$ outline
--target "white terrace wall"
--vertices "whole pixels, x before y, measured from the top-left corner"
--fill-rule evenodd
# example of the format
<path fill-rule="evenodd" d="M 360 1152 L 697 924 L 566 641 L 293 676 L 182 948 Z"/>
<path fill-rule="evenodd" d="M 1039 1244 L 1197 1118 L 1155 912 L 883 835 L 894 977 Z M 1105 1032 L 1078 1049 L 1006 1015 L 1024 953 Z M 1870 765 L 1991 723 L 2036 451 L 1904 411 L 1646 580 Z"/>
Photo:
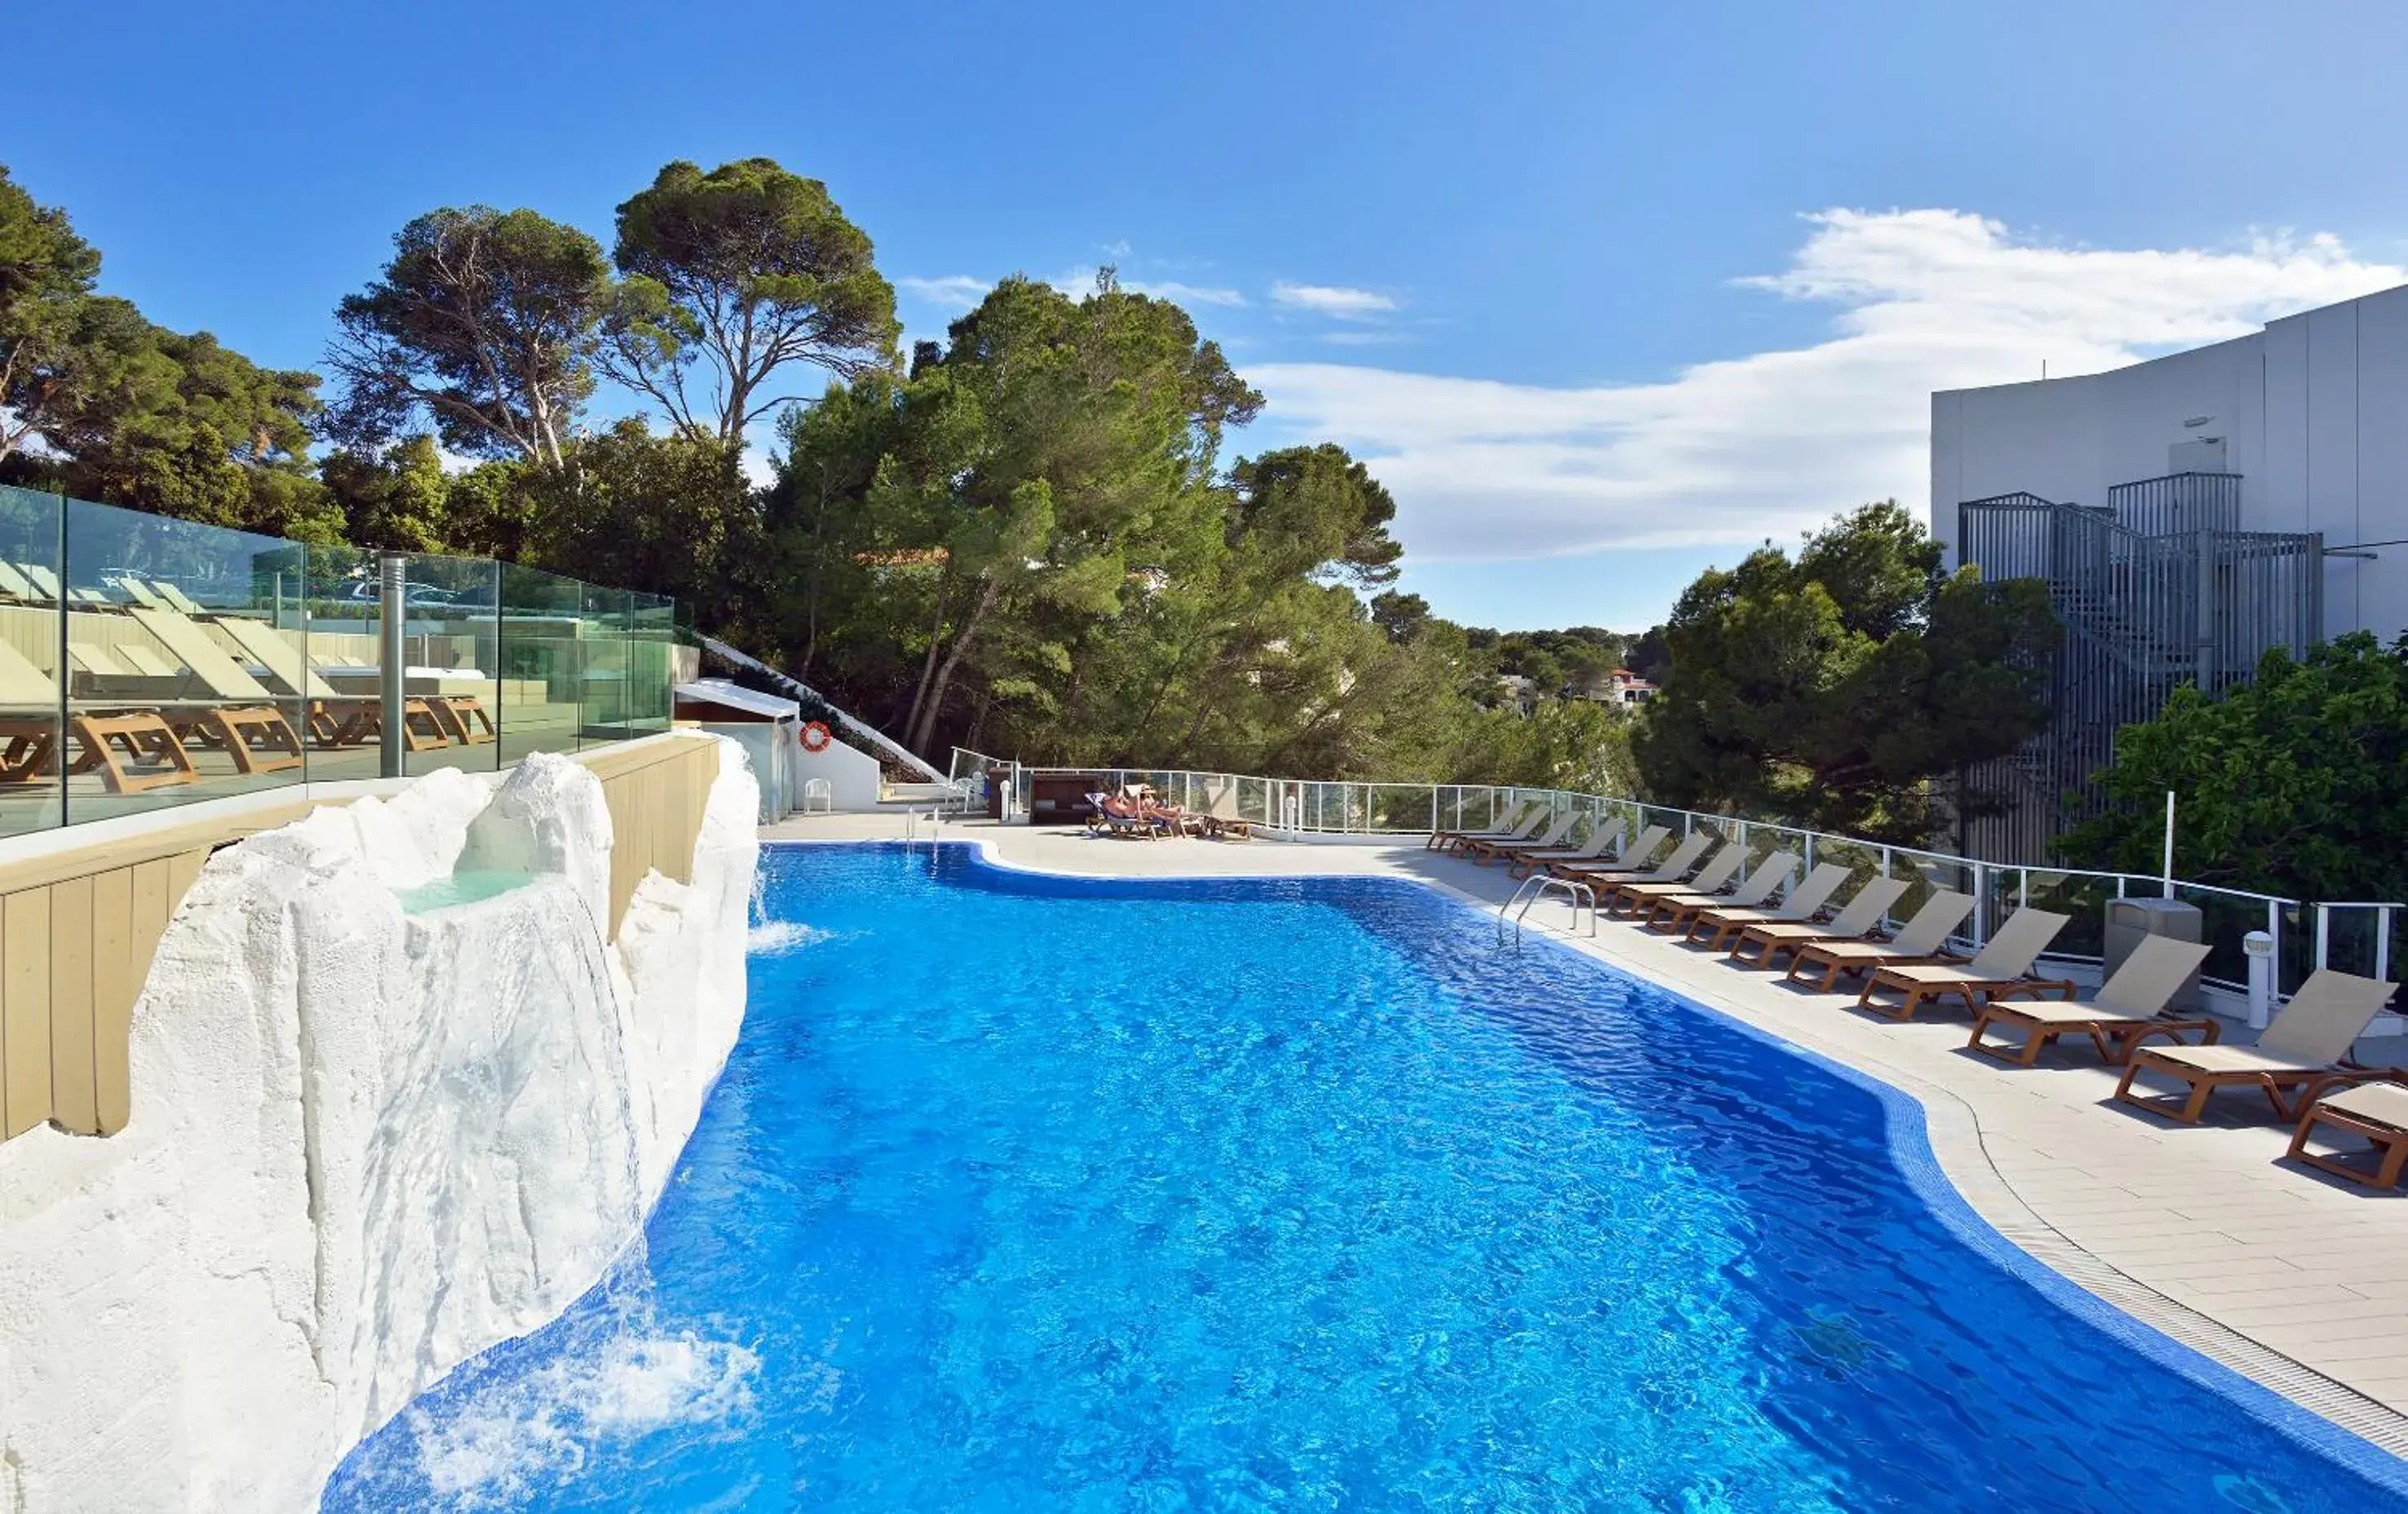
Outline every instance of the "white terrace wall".
<path fill-rule="evenodd" d="M 450 1368 L 494 1343 L 542 1325 L 595 1283 L 638 1233 L 692 1129 L 740 1024 L 757 795 L 736 748 L 712 738 L 678 736 L 627 750 L 609 775 L 558 757 L 535 757 L 500 778 L 438 771 L 391 796 L 322 808 L 210 855 L 163 933 L 129 1026 L 130 1118 L 114 1136 L 73 1136 L 47 1123 L 0 1145 L 0 1509 L 16 1514 L 309 1510 L 339 1457 Z M 698 803 L 686 804 L 674 764 L 701 759 L 710 769 Z M 411 912 L 405 895 L 447 885 L 471 901 Z M 606 781 L 642 800 L 615 826 Z M 624 855 L 678 856 L 636 871 Z M 473 883 L 520 882 L 482 899 Z"/>

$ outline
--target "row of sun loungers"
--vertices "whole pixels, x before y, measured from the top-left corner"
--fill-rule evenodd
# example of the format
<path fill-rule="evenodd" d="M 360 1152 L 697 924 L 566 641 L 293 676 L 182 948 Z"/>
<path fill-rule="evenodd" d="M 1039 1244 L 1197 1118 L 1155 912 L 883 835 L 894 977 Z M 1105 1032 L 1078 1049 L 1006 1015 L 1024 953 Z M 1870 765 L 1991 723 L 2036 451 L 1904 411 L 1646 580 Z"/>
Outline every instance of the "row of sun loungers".
<path fill-rule="evenodd" d="M 1964 893 L 1936 889 L 1892 932 L 1882 927 L 1911 885 L 1907 879 L 1872 878 L 1834 911 L 1830 906 L 1853 876 L 1846 864 L 1826 862 L 1794 883 L 1800 859 L 1778 849 L 1751 864 L 1746 847 L 1694 832 L 1648 866 L 1671 836 L 1653 824 L 1623 845 L 1624 825 L 1604 825 L 1587 846 L 1565 846 L 1572 828 L 1536 806 L 1498 832 L 1433 835 L 1427 846 L 1486 863 L 1504 859 L 1522 875 L 1541 871 L 1589 886 L 1598 911 L 1723 951 L 1737 965 L 1773 969 L 1785 955 L 1789 980 L 1820 971 L 1819 989 L 1859 976 L 1858 1007 L 1894 1021 L 1910 1021 L 1925 1007 L 1956 1002 L 1973 1020 L 1969 1049 L 2011 1064 L 2031 1067 L 2048 1048 L 2069 1035 L 2088 1039 L 2105 1064 L 2123 1068 L 2114 1099 L 2186 1123 L 2197 1122 L 2218 1089 L 2257 1088 L 2282 1120 L 2298 1122 L 2290 1154 L 2322 1169 L 2388 1187 L 2408 1168 L 2408 1069 L 2362 1067 L 2349 1061 L 2352 1049 L 2394 993 L 2395 984 L 2322 969 L 2304 981 L 2251 1048 L 2220 1044 L 2221 1021 L 2168 1010 L 2206 958 L 2207 945 L 2148 936 L 2086 1003 L 2071 979 L 2038 970 L 2041 959 L 2071 917 L 2028 907 L 2010 915 L 1970 959 L 1949 947 L 1975 903 Z M 2367 1137 L 2383 1154 L 2372 1173 L 2314 1151 L 2311 1141 L 2336 1131 Z M 2138 1081 L 2146 1075 L 2182 1085 L 2178 1095 L 2153 1094 Z"/>
<path fill-rule="evenodd" d="M 132 605 L 117 607 L 144 637 L 119 636 L 110 643 L 75 636 L 72 620 L 65 650 L 69 668 L 79 679 L 76 704 L 66 714 L 64 738 L 76 750 L 64 774 L 99 773 L 109 791 L 128 793 L 198 781 L 193 750 L 224 751 L 240 774 L 269 774 L 301 766 L 304 747 L 285 707 L 298 697 L 303 724 L 319 748 L 358 747 L 380 740 L 384 709 L 380 700 L 338 693 L 307 664 L 299 646 L 265 622 L 232 615 L 198 621 L 187 611 L 200 607 L 166 584 L 154 584 Z M 0 641 L 0 785 L 31 782 L 58 770 L 62 693 L 59 682 L 9 645 Z M 410 751 L 496 741 L 498 731 L 479 698 L 432 693 L 405 700 L 404 744 Z M 210 634 L 215 627 L 288 692 L 275 693 Z M 19 582 L 56 599 L 55 579 L 44 584 L 28 578 L 36 564 L 13 565 Z"/>

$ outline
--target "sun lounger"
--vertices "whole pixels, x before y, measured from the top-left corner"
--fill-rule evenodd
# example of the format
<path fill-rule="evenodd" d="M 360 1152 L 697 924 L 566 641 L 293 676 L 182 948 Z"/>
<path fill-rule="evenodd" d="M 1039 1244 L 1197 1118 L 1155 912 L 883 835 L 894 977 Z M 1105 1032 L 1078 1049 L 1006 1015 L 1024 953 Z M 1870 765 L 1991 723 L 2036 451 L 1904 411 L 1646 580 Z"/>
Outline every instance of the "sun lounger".
<path fill-rule="evenodd" d="M 0 561 L 0 594 L 21 601 L 33 601 L 45 598 L 14 564 Z"/>
<path fill-rule="evenodd" d="M 2009 918 L 1971 961 L 1961 965 L 1935 964 L 1879 965 L 1870 974 L 1859 996 L 1858 1007 L 1901 1021 L 1910 1020 L 1922 1002 L 1953 995 L 1962 999 L 1970 1014 L 1978 1015 L 1984 1000 L 1993 995 L 2055 991 L 2071 1000 L 2077 987 L 2071 979 L 2029 978 L 2033 964 L 2071 917 L 2025 907 Z M 1873 1003 L 1875 993 L 1894 989 L 1903 996 L 1895 1010 Z"/>
<path fill-rule="evenodd" d="M 1971 895 L 1951 891 L 1936 891 L 1889 941 L 1831 940 L 1805 943 L 1796 949 L 1786 978 L 1794 980 L 1811 964 L 1826 969 L 1819 988 L 1828 992 L 1841 975 L 1893 965 L 1957 960 L 1945 950 L 1945 942 L 1974 907 Z"/>
<path fill-rule="evenodd" d="M 2395 984 L 2323 968 L 2311 975 L 2250 1048 L 2222 1044 L 2160 1048 L 2142 1046 L 2133 1050 L 2114 1096 L 2119 1101 L 2171 1116 L 2183 1123 L 2197 1122 L 2211 1093 L 2222 1087 L 2258 1087 L 2284 1121 L 2300 1120 L 2306 1106 L 2327 1093 L 2354 1083 L 2408 1077 L 2408 1069 L 2358 1067 L 2346 1062 L 2352 1046 L 2396 991 Z M 2186 1099 L 2134 1092 L 2135 1079 L 2145 1071 L 2173 1078 L 2188 1086 Z"/>
<path fill-rule="evenodd" d="M 1426 844 L 1426 850 L 1452 850 L 1471 840 L 1521 839 L 1535 834 L 1545 822 L 1548 807 L 1541 802 L 1526 801 L 1502 825 L 1476 831 L 1434 831 Z"/>
<path fill-rule="evenodd" d="M 217 702 L 195 709 L 165 712 L 182 739 L 197 734 L 208 744 L 223 746 L 243 774 L 270 773 L 299 766 L 303 760 L 299 737 L 279 706 L 275 695 L 238 664 L 197 623 L 172 610 L 135 607 L 126 611 L 182 664 Z"/>
<path fill-rule="evenodd" d="M 1588 857 L 1524 854 L 1516 863 L 1526 864 L 1523 873 L 1544 871 L 1565 877 L 1577 877 L 1583 869 L 1626 870 L 1638 868 L 1661 849 L 1670 836 L 1669 829 L 1661 825 L 1649 825 L 1627 842 L 1617 840 L 1609 856 L 1602 853 Z"/>
<path fill-rule="evenodd" d="M 1770 967 L 1777 964 L 1779 956 L 1818 942 L 1861 940 L 1880 925 L 1891 906 L 1911 887 L 1909 879 L 1879 878 L 1868 881 L 1829 922 L 1768 921 L 1740 923 L 1727 950 L 1731 961 Z M 1748 950 L 1752 944 L 1756 949 L 1752 956 Z"/>
<path fill-rule="evenodd" d="M 136 644 L 124 644 L 113 650 L 113 655 L 137 677 L 169 678 L 181 677 L 181 670 L 150 649 Z"/>
<path fill-rule="evenodd" d="M 1598 886 L 1599 903 L 1617 912 L 1625 907 L 1642 907 L 1653 895 L 1715 893 L 1731 881 L 1747 862 L 1747 848 L 1737 842 L 1725 845 L 1685 878 L 1627 878 L 1603 881 Z"/>
<path fill-rule="evenodd" d="M 1529 840 L 1467 840 L 1457 850 L 1457 854 L 1470 856 L 1478 865 L 1485 865 L 1489 860 L 1507 859 L 1524 851 L 1547 850 L 1559 849 L 1579 821 L 1579 817 L 1572 814 L 1546 828 L 1543 835 Z"/>
<path fill-rule="evenodd" d="M 155 711 L 127 709 L 105 712 L 69 711 L 64 716 L 64 732 L 80 750 L 64 772 L 71 776 L 99 770 L 109 792 L 129 793 L 195 781 L 198 776 L 173 728 Z M 52 771 L 62 734 L 62 696 L 57 682 L 6 642 L 0 642 L 0 783 L 19 784 L 32 781 Z"/>
<path fill-rule="evenodd" d="M 1806 921 L 1821 911 L 1836 891 L 1852 877 L 1852 866 L 1843 863 L 1825 863 L 1818 865 L 1784 895 L 1779 908 L 1727 904 L 1698 911 L 1689 919 L 1685 938 L 1695 940 L 1701 930 L 1713 930 L 1709 950 L 1720 950 L 1747 924 Z"/>
<path fill-rule="evenodd" d="M 1711 833 L 1698 832 L 1684 837 L 1656 866 L 1611 864 L 1551 864 L 1549 871 L 1561 878 L 1590 883 L 1600 892 L 1624 883 L 1649 882 L 1675 882 L 1690 874 L 1716 838 Z M 1635 856 L 1634 864 L 1644 861 Z"/>
<path fill-rule="evenodd" d="M 1726 893 L 1701 890 L 1688 893 L 1652 893 L 1645 899 L 1643 910 L 1635 911 L 1648 929 L 1661 928 L 1685 936 L 1691 921 L 1700 910 L 1719 907 L 1757 907 L 1788 883 L 1800 861 L 1796 853 L 1784 850 L 1768 853 L 1752 874 L 1734 883 Z"/>
<path fill-rule="evenodd" d="M 66 649 L 69 664 L 75 670 L 92 675 L 94 678 L 127 679 L 145 676 L 130 669 L 116 660 L 111 651 L 95 644 L 72 641 Z"/>
<path fill-rule="evenodd" d="M 148 607 L 162 608 L 170 607 L 142 580 L 130 575 L 105 580 L 108 586 L 118 589 L 135 603 Z"/>
<path fill-rule="evenodd" d="M 1578 847 L 1537 851 L 1517 851 L 1508 870 L 1513 877 L 1523 877 L 1554 862 L 1604 861 L 1609 854 L 1619 856 L 1627 833 L 1627 822 L 1618 819 L 1609 824 L 1601 822 L 1594 827 L 1589 840 Z"/>
<path fill-rule="evenodd" d="M 1154 839 L 1160 832 L 1137 810 L 1135 804 L 1097 792 L 1085 795 L 1094 809 L 1087 827 L 1090 834 L 1127 839 Z"/>
<path fill-rule="evenodd" d="M 2164 1017 L 2167 1006 L 2191 977 L 2210 949 L 2204 944 L 2152 936 L 2143 939 L 2090 1002 L 2017 1002 L 2006 996 L 1991 996 L 1978 1009 L 1969 1047 L 2014 1065 L 2031 1066 L 2050 1043 L 2067 1034 L 2087 1035 L 2104 1062 L 2120 1065 L 2143 1041 L 2160 1035 L 2179 1042 L 2185 1033 L 2197 1033 L 2204 1045 L 2218 1041 L 2221 1023 L 2211 1017 Z M 2020 1047 L 1986 1040 L 1993 1029 L 2020 1030 L 2025 1037 Z"/>
<path fill-rule="evenodd" d="M 2398 1184 L 2408 1163 L 2408 1087 L 2393 1082 L 2370 1082 L 2325 1096 L 2308 1107 L 2296 1130 L 2287 1154 L 2290 1159 L 2373 1188 L 2386 1190 Z M 2374 1146 L 2377 1156 L 2372 1168 L 2349 1163 L 2335 1154 L 2309 1150 L 2312 1137 L 2329 1138 L 2325 1125 L 2363 1138 Z"/>
<path fill-rule="evenodd" d="M 301 647 L 276 627 L 248 617 L 222 615 L 212 622 L 279 682 L 308 699 L 307 719 L 314 741 L 322 748 L 359 746 L 380 738 L 381 732 L 381 701 L 341 693 L 307 664 Z M 497 734 L 480 702 L 475 696 L 431 695 L 405 697 L 404 746 L 413 751 L 494 741 Z"/>
<path fill-rule="evenodd" d="M 204 607 L 185 594 L 179 587 L 169 580 L 152 580 L 150 587 L 168 607 L 188 616 L 201 616 L 208 613 Z"/>

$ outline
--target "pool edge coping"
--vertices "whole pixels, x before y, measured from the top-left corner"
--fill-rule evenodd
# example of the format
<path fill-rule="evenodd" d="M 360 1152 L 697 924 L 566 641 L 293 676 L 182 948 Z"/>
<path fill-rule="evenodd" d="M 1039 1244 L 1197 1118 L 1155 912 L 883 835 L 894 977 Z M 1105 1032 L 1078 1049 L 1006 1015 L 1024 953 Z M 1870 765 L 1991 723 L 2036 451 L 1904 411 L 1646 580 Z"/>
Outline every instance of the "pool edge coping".
<path fill-rule="evenodd" d="M 1977 1112 L 1960 1095 L 1912 1074 L 1860 1068 L 1580 945 L 1584 938 L 1541 925 L 1536 939 L 1596 965 L 1641 978 L 1682 1006 L 1787 1054 L 1801 1058 L 1874 1096 L 1884 1107 L 1885 1150 L 1913 1193 L 1954 1235 L 1985 1259 L 2125 1346 L 2223 1398 L 2269 1429 L 2396 1495 L 2408 1499 L 2408 1416 L 2191 1307 L 2174 1300 L 2082 1247 L 2034 1211 L 1990 1159 Z M 1338 881 L 1423 889 L 1485 920 L 1494 903 L 1436 878 L 1378 872 L 1182 874 L 1161 876 L 1074 872 L 1009 860 L 990 836 L 954 836 L 920 841 L 873 838 L 765 837 L 763 848 L 961 848 L 996 872 L 1132 886 L 1233 882 L 1304 884 Z M 1979 1197 L 1947 1166 L 1951 1155 L 1973 1168 Z M 1985 1203 L 2010 1213 L 1996 1217 Z"/>

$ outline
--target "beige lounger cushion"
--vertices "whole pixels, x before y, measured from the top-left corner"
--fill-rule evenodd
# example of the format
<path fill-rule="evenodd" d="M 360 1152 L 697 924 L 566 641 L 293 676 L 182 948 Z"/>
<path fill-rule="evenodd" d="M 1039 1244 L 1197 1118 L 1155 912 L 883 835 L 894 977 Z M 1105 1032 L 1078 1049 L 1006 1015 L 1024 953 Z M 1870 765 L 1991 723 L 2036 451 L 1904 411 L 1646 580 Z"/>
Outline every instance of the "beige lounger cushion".
<path fill-rule="evenodd" d="M 2099 1004 L 2054 1000 L 2003 1000 L 1996 1007 L 2005 1017 L 2044 1025 L 2075 1027 L 2106 1023 L 2150 1023 L 2157 1018 L 2157 1014 L 2128 1011 Z M 1903 967 L 1892 970 L 1895 977 L 1914 969 Z"/>
<path fill-rule="evenodd" d="M 2328 1071 L 2328 1063 L 2305 1063 L 2283 1056 L 2268 1054 L 2254 1047 L 2217 1045 L 2198 1046 L 2151 1047 L 2146 1053 L 2152 1061 L 2175 1064 L 2200 1073 L 2243 1075 L 2260 1073 L 2282 1074 L 2313 1074 Z"/>
<path fill-rule="evenodd" d="M 2370 1121 L 2408 1131 L 2408 1088 L 2395 1082 L 2365 1083 L 2318 1100 L 2317 1108 L 2329 1108 Z"/>

